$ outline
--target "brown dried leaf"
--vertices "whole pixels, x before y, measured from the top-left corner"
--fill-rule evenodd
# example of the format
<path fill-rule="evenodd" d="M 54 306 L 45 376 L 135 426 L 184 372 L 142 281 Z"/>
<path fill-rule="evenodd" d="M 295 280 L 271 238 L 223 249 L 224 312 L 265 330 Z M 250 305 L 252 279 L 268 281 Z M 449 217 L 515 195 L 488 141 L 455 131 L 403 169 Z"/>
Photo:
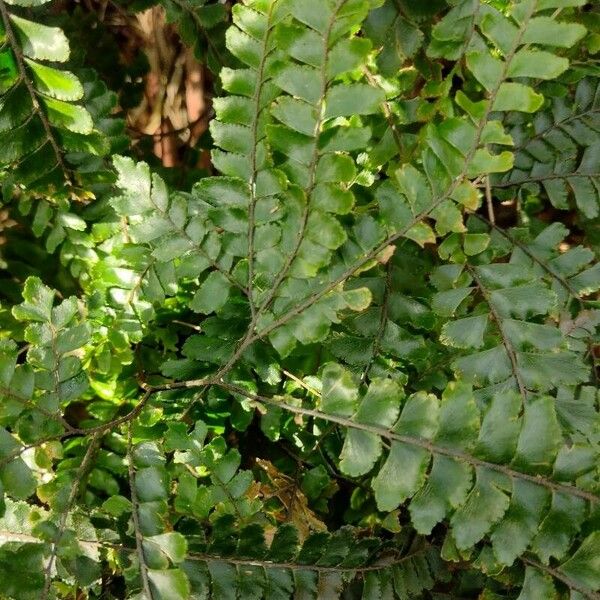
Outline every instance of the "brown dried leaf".
<path fill-rule="evenodd" d="M 301 542 L 313 531 L 326 531 L 327 527 L 310 508 L 306 497 L 301 490 L 298 481 L 278 470 L 269 460 L 257 459 L 256 463 L 266 474 L 269 481 L 259 483 L 261 496 L 265 499 L 276 497 L 283 507 L 273 515 L 280 522 L 290 522 L 297 528 Z"/>

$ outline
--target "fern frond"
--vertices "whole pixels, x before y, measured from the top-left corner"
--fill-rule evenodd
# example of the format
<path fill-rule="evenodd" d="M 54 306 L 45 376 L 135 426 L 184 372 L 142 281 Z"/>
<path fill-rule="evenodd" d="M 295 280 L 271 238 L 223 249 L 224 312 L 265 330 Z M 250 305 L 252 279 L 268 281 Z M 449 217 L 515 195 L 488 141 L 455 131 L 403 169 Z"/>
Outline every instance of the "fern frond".
<path fill-rule="evenodd" d="M 593 470 L 597 454 L 596 446 L 587 444 L 588 460 L 573 464 L 566 458 L 570 451 L 563 440 L 552 398 L 543 395 L 523 402 L 518 395 L 508 392 L 498 392 L 479 410 L 470 387 L 460 383 L 450 383 L 440 401 L 434 395 L 421 392 L 405 398 L 400 386 L 388 380 L 374 380 L 365 393 L 361 393 L 349 373 L 331 363 L 323 370 L 323 386 L 320 410 L 304 408 L 289 398 L 269 398 L 249 393 L 236 386 L 223 384 L 225 388 L 264 404 L 311 418 L 337 423 L 347 429 L 339 465 L 340 470 L 353 478 L 373 472 L 371 483 L 379 509 L 389 511 L 408 500 L 412 523 L 418 532 L 426 534 L 441 520 L 448 517 L 451 528 L 448 542 L 465 555 L 489 534 L 496 561 L 509 566 L 529 547 L 546 564 L 551 556 L 567 561 L 570 542 L 583 524 L 590 505 L 595 506 L 600 499 L 596 481 L 589 490 L 575 485 L 585 473 Z M 552 527 L 563 514 L 570 514 L 560 533 Z M 383 451 L 382 438 L 391 444 L 386 460 L 380 461 Z M 543 438 L 537 434 L 538 427 L 545 432 Z"/>
<path fill-rule="evenodd" d="M 183 278 L 196 278 L 211 267 L 214 271 L 208 274 L 192 302 L 193 311 L 209 313 L 220 308 L 235 289 L 247 296 L 245 285 L 238 272 L 231 272 L 232 265 L 231 246 L 233 239 L 223 241 L 209 220 L 211 206 L 209 202 L 226 190 L 230 196 L 230 205 L 234 206 L 247 201 L 247 189 L 242 182 L 221 178 L 206 178 L 196 185 L 194 196 L 170 196 L 164 181 L 156 175 L 151 175 L 147 165 L 122 157 L 115 157 L 114 161 L 119 177 L 117 184 L 124 193 L 111 199 L 111 204 L 119 217 L 125 220 L 125 231 L 117 231 L 113 241 L 120 249 L 116 262 L 114 255 L 97 264 L 95 282 L 109 284 L 115 302 L 134 319 L 147 323 L 152 313 L 152 304 L 159 303 L 177 290 L 176 282 Z"/>
<path fill-rule="evenodd" d="M 48 66 L 46 62 L 60 63 L 69 60 L 69 43 L 60 29 L 39 24 L 12 13 L 3 1 L 0 7 L 2 19 L 1 34 L 5 44 L 4 55 L 9 66 L 3 73 L 0 114 L 0 132 L 3 150 L 0 156 L 0 166 L 12 169 L 7 182 L 10 187 L 16 182 L 30 189 L 60 192 L 63 184 L 78 185 L 74 172 L 65 155 L 71 152 L 86 152 L 102 155 L 109 149 L 105 138 L 96 130 L 89 112 L 77 102 L 83 98 L 84 90 L 80 81 L 73 73 Z"/>
<path fill-rule="evenodd" d="M 253 311 L 255 300 L 252 295 L 255 265 L 255 245 L 257 225 L 274 234 L 268 227 L 268 220 L 263 224 L 264 217 L 257 222 L 257 210 L 259 219 L 267 206 L 271 212 L 277 210 L 277 194 L 283 192 L 287 186 L 284 175 L 273 168 L 265 142 L 265 127 L 267 120 L 268 106 L 276 94 L 272 80 L 276 68 L 278 57 L 275 44 L 274 28 L 287 13 L 282 7 L 283 2 L 273 2 L 266 5 L 260 2 L 252 2 L 235 7 L 233 19 L 234 27 L 228 31 L 228 45 L 232 53 L 249 68 L 242 70 L 224 70 L 221 76 L 224 87 L 233 95 L 215 100 L 216 120 L 211 124 L 213 136 L 223 151 L 215 150 L 212 158 L 224 174 L 237 177 L 248 183 L 247 230 L 248 245 L 247 262 L 248 282 L 247 287 L 251 295 L 250 304 Z M 227 212 L 236 208 L 220 207 L 216 204 L 214 210 L 217 224 L 235 220 L 227 217 Z M 243 142 L 247 159 L 237 152 L 239 144 Z M 243 204 L 236 209 L 241 212 L 245 208 Z"/>
<path fill-rule="evenodd" d="M 403 3 L 386 0 L 382 6 L 371 10 L 363 26 L 366 34 L 372 41 L 375 47 L 379 49 L 377 57 L 377 66 L 380 73 L 385 76 L 394 76 L 407 60 L 414 57 L 423 44 L 425 36 L 419 27 L 419 20 L 429 19 L 439 11 L 441 7 L 439 2 L 433 2 L 421 7 L 413 3 Z"/>
<path fill-rule="evenodd" d="M 430 293 L 428 283 L 419 275 L 421 267 L 424 271 L 431 269 L 431 263 L 416 245 L 404 242 L 382 268 L 385 272 L 384 277 L 368 274 L 357 277 L 351 285 L 363 286 L 370 290 L 373 298 L 369 308 L 355 315 L 347 316 L 340 325 L 335 327 L 329 339 L 328 347 L 332 354 L 360 373 L 363 381 L 371 377 L 404 378 L 409 366 L 421 368 L 434 350 L 426 333 L 434 327 L 435 317 L 430 307 L 424 300 Z"/>
<path fill-rule="evenodd" d="M 543 191 L 555 208 L 569 209 L 569 198 L 574 198 L 577 207 L 588 220 L 598 215 L 600 179 L 600 93 L 600 80 L 588 76 L 579 82 L 572 98 L 554 98 L 550 107 L 536 115 L 531 124 L 526 120 L 514 117 L 510 132 L 517 146 L 515 158 L 515 167 L 509 174 L 493 179 L 494 188 L 508 188 L 521 194 L 527 193 L 537 195 Z"/>
<path fill-rule="evenodd" d="M 143 536 L 141 540 L 145 560 L 149 562 L 147 585 L 130 580 L 130 590 L 142 589 L 152 599 L 200 597 L 223 598 L 231 597 L 250 598 L 268 597 L 288 598 L 292 595 L 308 599 L 339 598 L 344 590 L 352 586 L 368 596 L 379 589 L 393 599 L 419 595 L 439 581 L 446 582 L 452 577 L 439 557 L 439 550 L 416 538 L 403 553 L 388 548 L 374 537 L 361 537 L 359 532 L 347 526 L 332 534 L 314 534 L 301 542 L 295 527 L 285 524 L 276 528 L 268 547 L 265 540 L 263 528 L 256 523 L 231 536 L 232 552 L 223 556 L 188 545 L 184 537 L 177 532 Z M 6 541 L 2 548 L 4 558 L 8 560 L 19 552 L 18 544 L 26 544 L 32 551 L 32 557 L 38 558 L 44 550 L 45 542 L 27 522 L 26 516 L 32 512 L 24 504 L 8 502 L 6 516 L 0 520 L 0 534 Z M 114 552 L 119 561 L 135 560 L 139 550 L 126 544 L 108 540 L 80 537 L 86 533 L 81 526 L 71 544 L 88 557 L 87 569 L 97 568 L 102 551 Z M 16 518 L 21 519 L 21 531 L 5 530 L 6 525 Z M 231 530 L 231 524 L 223 520 L 217 524 L 225 531 Z M 5 582 L 5 589 L 11 591 L 14 579 L 10 578 Z M 133 509 L 122 506 L 120 515 Z M 37 590 L 36 581 L 31 584 L 32 591 Z"/>
<path fill-rule="evenodd" d="M 27 351 L 27 364 L 16 366 L 17 346 L 6 341 L 3 356 L 4 388 L 2 392 L 8 403 L 12 404 L 10 424 L 25 443 L 59 433 L 70 427 L 61 416 L 65 404 L 76 399 L 88 389 L 88 379 L 84 372 L 81 360 L 71 353 L 86 345 L 90 337 L 90 325 L 81 320 L 79 303 L 73 296 L 54 306 L 55 292 L 46 286 L 37 278 L 29 278 L 23 292 L 24 302 L 13 307 L 13 315 L 19 321 L 27 323 L 23 336 Z"/>
<path fill-rule="evenodd" d="M 167 20 L 176 24 L 183 41 L 193 49 L 196 57 L 203 60 L 213 72 L 217 73 L 231 61 L 222 42 L 223 32 L 227 18 L 227 10 L 223 3 L 212 1 L 191 2 L 187 0 L 166 0 L 160 3 L 165 9 Z"/>
<path fill-rule="evenodd" d="M 403 236 L 422 244 L 434 241 L 436 232 L 424 221 L 429 218 L 435 219 L 438 235 L 444 235 L 450 231 L 464 232 L 460 207 L 477 208 L 479 195 L 467 179 L 509 170 L 512 166 L 512 154 L 506 150 L 497 155 L 492 152 L 493 145 L 512 145 L 512 140 L 504 131 L 500 121 L 488 120 L 492 114 L 502 111 L 521 110 L 535 111 L 540 107 L 541 99 L 532 89 L 520 82 L 522 77 L 553 78 L 567 68 L 569 62 L 546 51 L 536 53 L 524 47 L 536 42 L 528 27 L 535 14 L 535 5 L 518 5 L 510 18 L 487 6 L 483 9 L 486 17 L 479 26 L 505 59 L 496 58 L 482 37 L 478 37 L 468 65 L 474 74 L 486 79 L 481 83 L 487 92 L 483 100 L 474 102 L 460 91 L 455 101 L 466 111 L 466 116 L 450 118 L 436 126 L 430 124 L 425 132 L 421 160 L 424 172 L 408 164 L 396 173 L 395 181 L 387 180 L 375 190 L 384 229 L 372 224 L 372 235 L 353 244 L 346 243 L 345 264 L 352 265 L 342 271 L 341 266 L 331 270 L 333 277 L 318 288 L 302 295 L 304 299 L 298 304 L 298 293 L 294 293 L 294 309 L 278 318 L 270 319 L 253 339 L 267 335 L 275 336 L 274 330 L 279 329 L 278 335 L 289 339 L 291 326 L 286 324 L 299 312 L 305 311 L 327 295 L 359 269 L 367 265 L 389 246 Z M 512 32 L 509 40 L 496 40 L 494 32 L 498 26 Z M 553 65 L 553 71 L 548 70 L 547 64 Z M 543 67 L 541 58 L 548 59 Z M 343 273 L 333 275 L 339 269 Z"/>
<path fill-rule="evenodd" d="M 217 104 L 218 121 L 213 123 L 212 130 L 216 143 L 228 153 L 214 152 L 215 165 L 224 173 L 249 181 L 251 194 L 249 209 L 249 287 L 253 285 L 253 297 L 263 313 L 271 305 L 289 274 L 300 279 L 310 277 L 328 262 L 332 252 L 346 240 L 343 230 L 333 215 L 348 213 L 354 202 L 352 193 L 337 181 L 349 183 L 355 175 L 354 163 L 345 154 L 364 139 L 365 129 L 349 127 L 331 127 L 324 133 L 326 123 L 355 113 L 366 114 L 376 111 L 383 96 L 381 90 L 360 83 L 350 87 L 334 84 L 336 77 L 359 66 L 365 59 L 370 45 L 348 33 L 366 14 L 367 3 L 354 4 L 341 0 L 323 6 L 326 12 L 313 23 L 303 3 L 291 3 L 289 9 L 294 19 L 283 22 L 284 13 L 272 2 L 269 14 L 263 14 L 251 4 L 234 15 L 238 28 L 230 31 L 229 42 L 230 50 L 249 66 L 254 83 L 249 89 L 251 98 L 231 97 Z M 285 171 L 292 187 L 280 200 L 277 196 L 285 191 L 280 170 L 273 171 L 267 139 L 272 150 L 280 155 L 277 167 Z M 238 94 L 242 72 L 225 71 L 224 88 Z M 250 154 L 250 163 L 240 159 L 240 152 Z M 270 112 L 280 124 L 268 124 Z M 270 242 L 279 238 L 277 245 Z"/>
<path fill-rule="evenodd" d="M 441 340 L 452 347 L 470 349 L 470 353 L 455 360 L 455 368 L 466 378 L 475 379 L 478 386 L 494 385 L 504 389 L 516 386 L 524 398 L 530 390 L 549 391 L 561 385 L 575 385 L 586 380 L 588 372 L 580 357 L 568 350 L 567 341 L 556 326 L 548 324 L 547 315 L 553 312 L 556 302 L 556 295 L 524 269 L 522 265 L 501 263 L 462 268 L 458 265 L 439 268 L 434 277 L 441 290 L 433 299 L 433 307 L 437 314 L 447 317 L 456 315 L 461 318 L 447 322 L 442 328 Z M 462 310 L 466 303 L 473 301 L 470 309 Z"/>
<path fill-rule="evenodd" d="M 51 63 L 67 61 L 64 36 L 18 16 L 39 0 L 0 0 L 7 44 L 1 48 L 0 126 L 17 125 L 2 180 L 23 190 L 0 216 L 4 246 L 27 255 L 18 269 L 8 266 L 0 360 L 0 596 L 18 599 L 115 595 L 146 600 L 336 598 L 474 597 L 598 599 L 599 411 L 593 368 L 597 349 L 599 266 L 574 233 L 534 207 L 552 193 L 557 206 L 570 198 L 549 181 L 572 186 L 583 215 L 591 216 L 598 148 L 594 67 L 580 65 L 598 42 L 578 21 L 596 27 L 584 0 L 410 2 L 406 0 L 242 0 L 231 7 L 232 24 L 226 36 L 209 41 L 218 50 L 225 41 L 233 64 L 223 70 L 209 135 L 216 176 L 202 177 L 186 192 L 174 190 L 145 163 L 114 155 L 115 178 L 94 146 L 98 139 L 114 153 L 125 145 L 109 116 L 116 99 L 92 73 L 66 74 Z M 164 0 L 168 15 L 186 41 L 207 55 L 206 36 L 218 33 L 232 3 Z M 79 135 L 64 116 L 86 108 L 93 128 Z M 23 171 L 44 147 L 50 156 L 30 185 Z M 61 267 L 45 273 L 45 256 L 60 247 Z M 70 203 L 78 185 L 94 203 Z M 19 135 L 35 123 L 39 133 L 25 144 Z M 489 218 L 478 217 L 484 189 Z M 32 571 L 31 579 L 21 583 L 15 569 Z M 36 186 L 56 180 L 56 191 Z"/>

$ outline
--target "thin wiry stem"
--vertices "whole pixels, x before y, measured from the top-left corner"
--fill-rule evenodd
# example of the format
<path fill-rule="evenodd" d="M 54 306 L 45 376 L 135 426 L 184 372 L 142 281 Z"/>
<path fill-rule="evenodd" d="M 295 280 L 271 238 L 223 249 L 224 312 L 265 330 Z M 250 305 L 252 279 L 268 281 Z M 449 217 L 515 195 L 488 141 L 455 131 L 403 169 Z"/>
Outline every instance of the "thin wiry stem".
<path fill-rule="evenodd" d="M 320 392 L 306 383 L 301 379 L 292 373 L 287 370 L 283 369 L 282 372 L 285 376 L 292 380 L 296 383 L 301 387 L 311 394 L 315 395 L 317 397 L 321 397 Z"/>
<path fill-rule="evenodd" d="M 62 414 L 55 413 L 35 404 L 32 399 L 22 397 L 15 393 L 14 391 L 7 388 L 0 388 L 0 394 L 5 397 L 20 403 L 29 408 L 42 414 L 48 418 L 60 422 L 65 429 L 70 432 L 77 431 L 65 419 Z"/>
<path fill-rule="evenodd" d="M 495 225 L 495 217 L 493 205 L 493 200 L 489 175 L 484 178 L 485 196 L 487 205 L 488 217 L 491 223 Z"/>
<path fill-rule="evenodd" d="M 516 353 L 511 341 L 505 331 L 502 318 L 494 305 L 489 292 L 478 275 L 475 268 L 467 264 L 465 264 L 466 269 L 473 279 L 489 308 L 491 316 L 497 326 L 505 350 L 511 364 L 511 369 L 521 395 L 524 402 L 528 395 L 526 387 L 522 379 Z"/>
<path fill-rule="evenodd" d="M 139 403 L 128 413 L 122 417 L 119 417 L 108 422 L 88 429 L 78 428 L 71 427 L 68 431 L 55 435 L 45 437 L 30 444 L 24 445 L 12 452 L 0 458 L 0 468 L 20 456 L 24 452 L 30 449 L 38 447 L 46 443 L 80 435 L 92 435 L 98 433 L 102 433 L 129 422 L 139 414 L 150 398 L 159 389 L 146 391 Z"/>
<path fill-rule="evenodd" d="M 148 600 L 153 600 L 153 596 L 148 575 L 148 570 L 143 545 L 143 536 L 141 529 L 139 518 L 139 503 L 137 495 L 135 477 L 135 471 L 133 455 L 132 428 L 130 423 L 128 430 L 128 473 L 132 506 L 132 518 L 134 529 L 136 544 L 136 551 L 138 558 L 143 591 Z"/>
<path fill-rule="evenodd" d="M 33 443 L 24 445 L 12 452 L 0 458 L 0 467 L 7 464 L 27 450 L 41 446 L 45 443 L 79 435 L 92 435 L 98 433 L 103 433 L 119 426 L 130 422 L 139 415 L 154 394 L 163 391 L 188 388 L 196 388 L 213 382 L 207 379 L 205 380 L 194 380 L 164 384 L 157 386 L 149 386 L 141 384 L 145 391 L 139 402 L 126 415 L 114 419 L 108 422 L 89 428 L 75 428 L 71 427 L 68 431 L 60 434 L 45 437 Z"/>
<path fill-rule="evenodd" d="M 520 558 L 522 562 L 543 572 L 562 582 L 564 584 L 570 589 L 579 593 L 589 600 L 600 600 L 600 594 L 586 588 L 565 575 L 558 569 L 550 567 L 528 557 L 525 556 Z"/>
<path fill-rule="evenodd" d="M 382 340 L 384 336 L 388 320 L 388 315 L 389 301 L 391 292 L 392 276 L 392 264 L 390 260 L 386 266 L 385 286 L 383 299 L 381 307 L 381 313 L 378 328 L 373 343 L 373 347 L 371 356 L 361 376 L 362 383 L 366 380 L 379 352 Z"/>

